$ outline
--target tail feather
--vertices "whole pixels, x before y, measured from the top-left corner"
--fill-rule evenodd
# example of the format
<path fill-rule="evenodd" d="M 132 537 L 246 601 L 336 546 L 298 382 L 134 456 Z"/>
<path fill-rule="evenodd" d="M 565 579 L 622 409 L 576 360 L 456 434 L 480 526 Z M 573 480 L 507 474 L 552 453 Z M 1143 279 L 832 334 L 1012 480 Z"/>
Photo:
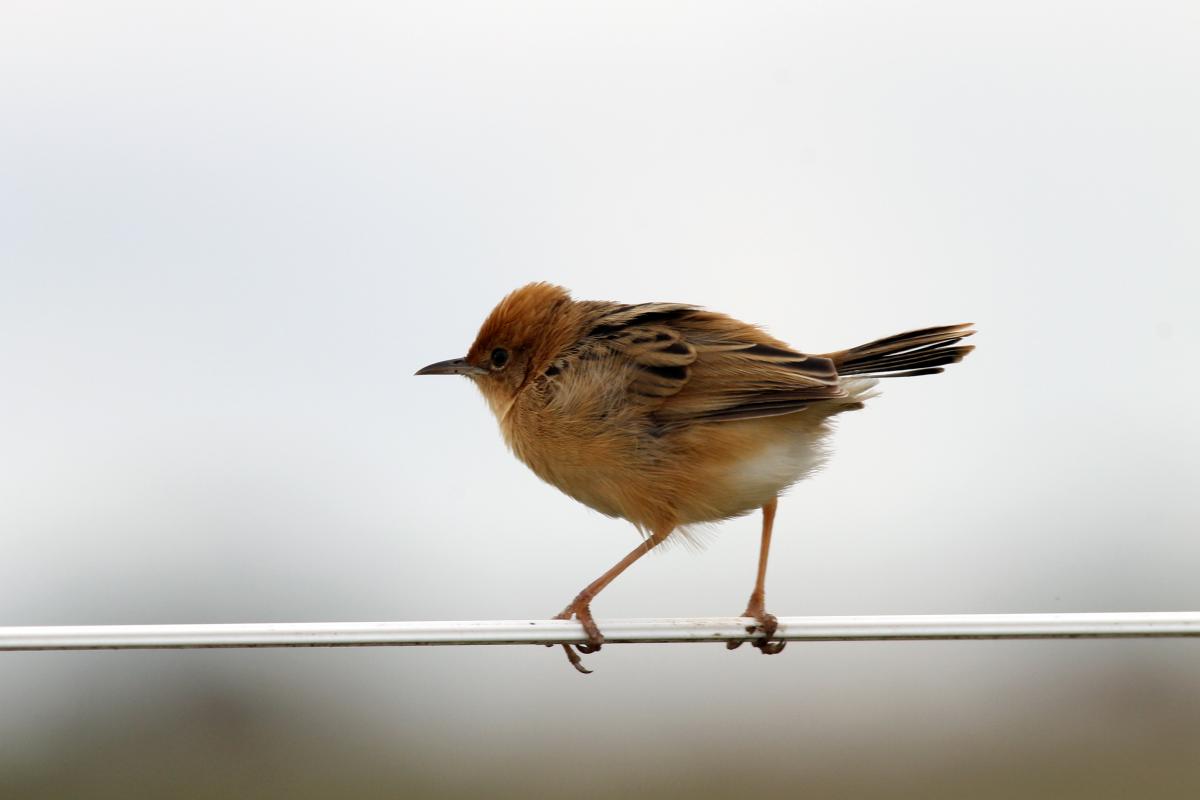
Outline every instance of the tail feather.
<path fill-rule="evenodd" d="M 970 323 L 956 325 L 924 328 L 879 339 L 857 347 L 825 355 L 833 361 L 838 374 L 843 376 L 902 377 L 942 373 L 944 366 L 960 361 L 975 348 L 969 345 L 956 345 L 964 338 L 974 334 Z"/>

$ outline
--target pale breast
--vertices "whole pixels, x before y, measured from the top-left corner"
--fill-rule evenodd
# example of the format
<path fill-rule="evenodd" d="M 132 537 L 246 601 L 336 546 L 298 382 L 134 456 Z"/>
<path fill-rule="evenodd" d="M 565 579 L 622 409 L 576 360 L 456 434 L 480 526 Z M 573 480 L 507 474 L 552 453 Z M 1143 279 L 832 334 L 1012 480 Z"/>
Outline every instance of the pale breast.
<path fill-rule="evenodd" d="M 662 517 L 663 499 L 655 496 L 654 488 L 659 482 L 647 450 L 638 447 L 638 437 L 615 428 L 592 431 L 573 421 L 525 415 L 525 425 L 501 424 L 504 435 L 514 454 L 540 478 L 581 503 L 608 516 L 621 517 L 647 528 Z"/>

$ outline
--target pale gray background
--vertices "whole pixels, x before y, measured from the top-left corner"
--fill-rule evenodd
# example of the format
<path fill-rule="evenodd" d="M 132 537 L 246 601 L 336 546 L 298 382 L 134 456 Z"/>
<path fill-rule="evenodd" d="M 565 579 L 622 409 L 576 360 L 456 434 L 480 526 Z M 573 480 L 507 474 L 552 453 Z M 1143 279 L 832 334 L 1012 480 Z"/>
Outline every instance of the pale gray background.
<path fill-rule="evenodd" d="M 844 417 L 832 466 L 781 502 L 768 599 L 777 614 L 1196 609 L 1200 604 L 1197 324 L 1200 254 L 1200 15 L 1194 2 L 814 3 L 8 3 L 0 15 L 0 624 L 523 618 L 549 615 L 636 542 L 632 527 L 588 511 L 539 481 L 506 452 L 486 408 L 466 380 L 410 377 L 421 364 L 463 354 L 481 320 L 504 292 L 536 278 L 565 284 L 580 298 L 697 302 L 755 322 L 804 350 L 828 350 L 923 325 L 975 320 L 978 352 L 943 376 L 892 382 L 867 411 Z M 598 672 L 584 679 L 543 648 L 0 654 L 0 792 L 7 796 L 601 796 L 639 790 L 661 796 L 1046 796 L 1196 796 L 1200 777 L 1200 648 L 1193 642 L 796 644 L 778 658 L 708 646 L 614 646 L 588 661 Z M 728 522 L 702 554 L 678 548 L 640 563 L 595 604 L 598 617 L 736 614 L 751 588 L 758 520 Z"/>

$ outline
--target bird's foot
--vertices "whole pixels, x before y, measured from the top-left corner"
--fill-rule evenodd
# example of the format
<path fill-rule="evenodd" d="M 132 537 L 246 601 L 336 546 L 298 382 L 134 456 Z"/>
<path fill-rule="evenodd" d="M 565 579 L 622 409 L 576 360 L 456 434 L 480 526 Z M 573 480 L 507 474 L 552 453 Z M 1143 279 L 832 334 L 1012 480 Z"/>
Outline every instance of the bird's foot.
<path fill-rule="evenodd" d="M 765 655 L 772 655 L 780 653 L 786 647 L 786 642 L 782 641 L 774 642 L 770 641 L 777 631 L 778 621 L 774 615 L 766 612 L 762 605 L 753 603 L 744 611 L 742 616 L 752 618 L 758 621 L 756 625 L 747 626 L 746 630 L 750 635 L 761 631 L 761 636 L 750 643 L 758 650 Z M 740 641 L 729 641 L 726 648 L 732 650 L 737 648 L 744 642 Z"/>
<path fill-rule="evenodd" d="M 589 602 L 581 598 L 578 598 L 553 619 L 568 620 L 574 618 L 580 622 L 588 639 L 586 643 L 574 645 L 563 643 L 562 646 L 571 665 L 578 671 L 584 674 L 591 674 L 592 671 L 583 666 L 579 653 L 588 654 L 599 652 L 604 641 L 603 637 L 591 614 Z"/>

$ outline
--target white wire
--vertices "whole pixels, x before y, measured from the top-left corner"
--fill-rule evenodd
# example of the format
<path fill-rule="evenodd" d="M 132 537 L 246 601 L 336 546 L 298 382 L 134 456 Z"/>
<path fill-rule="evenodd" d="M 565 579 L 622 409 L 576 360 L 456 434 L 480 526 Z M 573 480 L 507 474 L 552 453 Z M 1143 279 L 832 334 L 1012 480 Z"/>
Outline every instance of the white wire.
<path fill-rule="evenodd" d="M 0 651 L 246 647 L 460 645 L 577 643 L 586 641 L 578 622 L 557 620 L 500 621 L 202 624 L 0 627 Z M 1119 612 L 1101 613 L 781 617 L 775 639 L 793 641 L 1100 638 L 1200 636 L 1200 612 Z M 745 629 L 753 620 L 731 617 L 707 618 L 598 620 L 607 643 L 720 642 L 754 639 Z"/>

